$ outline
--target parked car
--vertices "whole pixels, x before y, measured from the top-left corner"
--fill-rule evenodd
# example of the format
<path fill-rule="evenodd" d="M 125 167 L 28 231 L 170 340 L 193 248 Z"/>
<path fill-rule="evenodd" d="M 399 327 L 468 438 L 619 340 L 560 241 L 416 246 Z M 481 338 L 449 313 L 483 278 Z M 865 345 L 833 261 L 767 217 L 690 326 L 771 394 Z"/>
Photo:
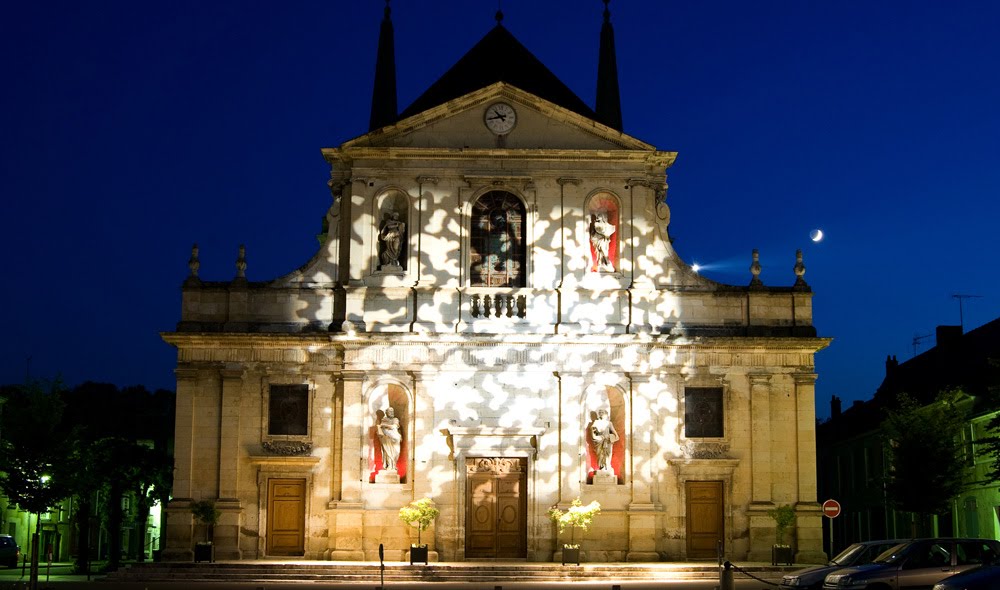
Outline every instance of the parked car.
<path fill-rule="evenodd" d="M 995 590 L 1000 587 L 1000 565 L 986 565 L 982 567 L 970 570 L 949 577 L 933 586 L 933 590 Z"/>
<path fill-rule="evenodd" d="M 819 590 L 822 586 L 826 576 L 836 570 L 847 567 L 863 565 L 870 563 L 882 553 L 904 542 L 903 540 L 878 540 L 854 543 L 838 554 L 825 565 L 815 566 L 796 571 L 784 576 L 779 587 L 787 589 Z"/>
<path fill-rule="evenodd" d="M 20 548 L 17 544 L 12 536 L 8 535 L 0 535 L 0 563 L 10 568 L 18 567 L 20 555 Z"/>
<path fill-rule="evenodd" d="M 912 540 L 892 548 L 876 558 L 871 564 L 837 570 L 826 577 L 823 586 L 824 590 L 896 590 L 906 588 L 928 588 L 952 575 L 994 562 L 1000 555 L 1000 541 L 979 539 L 934 538 Z"/>

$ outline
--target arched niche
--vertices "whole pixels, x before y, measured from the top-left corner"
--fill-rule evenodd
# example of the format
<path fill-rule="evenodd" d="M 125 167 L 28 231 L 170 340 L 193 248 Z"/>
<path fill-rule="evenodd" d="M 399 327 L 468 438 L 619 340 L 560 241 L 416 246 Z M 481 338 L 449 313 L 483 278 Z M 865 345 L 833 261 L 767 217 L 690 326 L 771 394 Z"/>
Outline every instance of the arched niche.
<path fill-rule="evenodd" d="M 599 411 L 603 409 L 608 413 L 608 418 L 619 438 L 613 443 L 610 464 L 619 485 L 625 481 L 625 457 L 629 432 L 625 429 L 628 422 L 624 392 L 618 386 L 603 384 L 595 384 L 588 388 L 584 401 L 584 425 L 586 449 L 585 460 L 586 480 L 588 484 L 594 483 L 594 478 L 598 470 L 598 457 L 595 444 L 593 428 L 599 417 Z"/>
<path fill-rule="evenodd" d="M 587 218 L 586 223 L 590 257 L 589 272 L 617 272 L 620 268 L 620 241 L 621 209 L 619 199 L 611 193 L 605 192 L 599 192 L 590 196 L 587 200 L 585 208 Z"/>
<path fill-rule="evenodd" d="M 404 272 L 408 266 L 410 235 L 411 224 L 409 222 L 410 200 L 406 193 L 398 189 L 389 189 L 377 198 L 374 216 L 374 246 L 375 268 L 382 273 Z"/>
<path fill-rule="evenodd" d="M 403 385 L 393 380 L 384 380 L 377 383 L 372 389 L 368 397 L 368 416 L 366 420 L 366 471 L 369 483 L 376 483 L 379 473 L 384 471 L 384 461 L 382 443 L 379 437 L 379 425 L 386 418 L 387 410 L 392 407 L 395 419 L 399 422 L 398 431 L 401 435 L 399 454 L 395 464 L 400 483 L 406 483 L 408 476 L 408 459 L 410 455 L 412 433 L 410 428 L 411 410 L 410 396 Z"/>

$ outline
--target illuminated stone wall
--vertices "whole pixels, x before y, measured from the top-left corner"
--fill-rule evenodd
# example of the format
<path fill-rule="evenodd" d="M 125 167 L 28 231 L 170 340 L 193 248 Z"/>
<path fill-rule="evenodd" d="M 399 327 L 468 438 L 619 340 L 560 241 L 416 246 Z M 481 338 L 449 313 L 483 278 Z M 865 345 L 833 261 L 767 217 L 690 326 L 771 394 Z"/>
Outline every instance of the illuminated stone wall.
<path fill-rule="evenodd" d="M 388 560 L 402 560 L 416 535 L 396 518 L 400 506 L 427 495 L 439 505 L 442 515 L 423 537 L 438 560 L 463 560 L 466 540 L 466 459 L 504 456 L 526 460 L 526 558 L 551 561 L 560 544 L 546 511 L 578 498 L 599 501 L 604 509 L 581 541 L 589 561 L 683 560 L 690 557 L 687 482 L 722 481 L 722 530 L 727 558 L 769 561 L 774 526 L 766 510 L 791 503 L 799 515 L 792 540 L 801 562 L 823 560 L 815 471 L 814 354 L 829 342 L 815 335 L 808 286 L 754 287 L 721 285 L 698 275 L 674 252 L 669 239 L 665 171 L 675 156 L 500 83 L 322 153 L 332 167 L 328 239 L 313 259 L 291 274 L 266 282 L 188 280 L 184 286 L 181 322 L 165 339 L 178 348 L 177 469 L 168 525 L 166 557 L 187 558 L 199 533 L 187 510 L 191 500 L 214 499 L 224 513 L 215 534 L 218 558 L 251 559 L 269 556 L 267 483 L 271 478 L 305 479 L 304 557 L 311 559 L 374 560 L 382 543 Z M 523 287 L 473 287 L 469 276 L 473 203 L 489 191 L 508 191 L 525 207 Z M 308 385 L 309 421 L 305 436 L 268 435 L 268 394 L 272 384 Z M 377 482 L 376 420 L 390 404 L 401 419 L 404 441 L 399 483 Z M 690 386 L 721 391 L 721 430 L 716 437 L 686 438 L 684 390 Z M 601 406 L 609 410 L 619 435 L 612 478 L 595 476 L 587 429 Z M 595 207 L 613 211 L 612 270 L 597 271 L 589 227 Z M 407 228 L 398 266 L 380 262 L 379 228 L 389 212 L 397 212 Z M 519 125 L 501 144 L 482 124 L 484 108 L 501 99 L 518 109 Z"/>

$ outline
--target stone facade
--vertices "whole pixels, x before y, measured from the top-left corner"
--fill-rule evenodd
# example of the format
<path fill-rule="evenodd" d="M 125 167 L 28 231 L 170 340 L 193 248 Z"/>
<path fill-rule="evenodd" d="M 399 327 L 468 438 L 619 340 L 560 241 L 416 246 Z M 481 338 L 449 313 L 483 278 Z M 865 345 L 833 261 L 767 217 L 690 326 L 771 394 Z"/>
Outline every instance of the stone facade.
<path fill-rule="evenodd" d="M 432 497 L 442 514 L 422 537 L 436 559 L 508 558 L 547 561 L 557 556 L 562 541 L 547 514 L 550 507 L 597 500 L 604 508 L 580 541 L 589 561 L 678 560 L 714 556 L 717 540 L 731 559 L 769 561 L 775 526 L 766 511 L 790 503 L 798 513 L 792 541 L 799 562 L 823 560 L 815 464 L 814 354 L 829 343 L 812 328 L 811 291 L 803 281 L 794 287 L 728 286 L 701 277 L 675 254 L 669 238 L 665 171 L 676 157 L 510 84 L 499 81 L 322 152 L 331 167 L 327 240 L 313 259 L 289 275 L 267 282 L 247 282 L 244 261 L 231 282 L 202 281 L 196 251 L 184 289 L 181 322 L 163 337 L 178 349 L 176 472 L 167 530 L 167 558 L 187 559 L 203 532 L 187 510 L 192 500 L 214 499 L 223 514 L 215 528 L 216 558 L 251 559 L 280 555 L 339 560 L 377 559 L 380 543 L 388 560 L 403 560 L 417 533 L 397 519 L 398 508 L 422 497 Z M 404 436 L 395 478 L 384 472 L 376 425 L 391 406 Z M 597 473 L 589 426 L 603 408 L 618 433 L 610 462 L 613 474 Z M 517 126 L 500 136 L 483 124 L 488 109 L 499 102 L 517 112 Z M 402 241 L 386 257 L 383 228 L 391 218 L 403 223 Z M 596 244 L 593 226 L 597 213 L 611 225 L 610 244 Z"/>

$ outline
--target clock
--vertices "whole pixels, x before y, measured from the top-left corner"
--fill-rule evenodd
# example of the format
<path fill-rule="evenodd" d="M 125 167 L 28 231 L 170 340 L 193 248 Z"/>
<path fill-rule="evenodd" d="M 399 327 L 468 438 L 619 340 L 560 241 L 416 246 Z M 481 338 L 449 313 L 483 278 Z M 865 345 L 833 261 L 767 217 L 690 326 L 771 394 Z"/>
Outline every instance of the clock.
<path fill-rule="evenodd" d="M 516 126 L 517 115 L 515 110 L 508 104 L 502 102 L 498 102 L 487 107 L 484 116 L 484 122 L 487 128 L 496 135 L 504 135 L 510 132 Z"/>

